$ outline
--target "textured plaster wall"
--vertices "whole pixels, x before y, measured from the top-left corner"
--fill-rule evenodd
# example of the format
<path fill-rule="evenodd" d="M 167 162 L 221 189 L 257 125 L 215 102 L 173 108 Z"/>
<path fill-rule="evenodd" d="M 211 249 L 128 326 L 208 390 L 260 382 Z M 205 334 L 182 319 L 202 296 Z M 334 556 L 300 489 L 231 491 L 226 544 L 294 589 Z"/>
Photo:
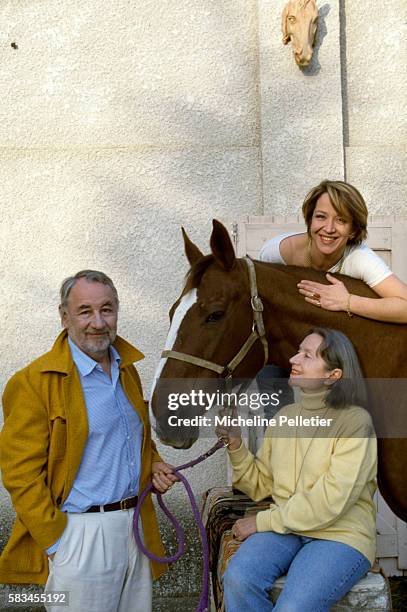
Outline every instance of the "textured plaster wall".
<path fill-rule="evenodd" d="M 124 147 L 182 148 L 186 146 L 234 148 L 257 145 L 256 87 L 254 81 L 256 73 L 256 13 L 254 0 L 136 0 L 94 1 L 72 0 L 68 3 L 61 0 L 3 0 L 0 7 L 2 53 L 1 64 L 2 102 L 0 136 L 2 146 L 51 148 Z M 18 43 L 18 51 L 10 47 L 11 41 Z"/>
<path fill-rule="evenodd" d="M 407 3 L 403 0 L 374 0 L 367 12 L 365 3 L 346 0 L 344 4 L 344 38 L 341 42 L 346 49 L 346 62 L 344 68 L 346 100 L 345 108 L 347 128 L 345 132 L 347 179 L 358 186 L 366 198 L 370 211 L 379 214 L 407 214 L 407 80 L 406 76 L 407 54 Z"/>
<path fill-rule="evenodd" d="M 308 67 L 300 69 L 294 61 L 292 42 L 286 46 L 282 45 L 281 14 L 288 0 L 259 0 L 259 38 L 261 94 L 261 131 L 264 195 L 264 213 L 290 214 L 298 212 L 305 195 L 311 188 L 325 178 L 344 179 L 344 161 L 342 116 L 339 2 L 319 3 L 319 22 L 312 62 Z"/>
<path fill-rule="evenodd" d="M 48 346 L 58 327 L 55 321 L 56 291 L 61 278 L 87 265 L 108 271 L 119 285 L 122 301 L 122 330 L 148 354 L 141 370 L 147 382 L 151 377 L 165 335 L 167 310 L 179 291 L 186 268 L 181 248 L 180 227 L 183 223 L 203 245 L 208 241 L 211 217 L 261 211 L 260 163 L 258 148 L 256 13 L 254 1 L 138 1 L 93 2 L 52 0 L 40 2 L 4 1 L 0 7 L 0 88 L 3 96 L 0 111 L 0 169 L 3 201 L 1 239 L 7 317 L 2 332 L 9 337 L 10 356 L 2 370 L 3 382 L 11 372 Z"/>
<path fill-rule="evenodd" d="M 112 276 L 118 287 L 122 304 L 120 316 L 122 333 L 130 337 L 146 354 L 146 363 L 139 365 L 145 381 L 150 380 L 163 345 L 168 322 L 167 311 L 180 292 L 187 265 L 183 255 L 180 227 L 184 225 L 206 250 L 210 229 L 210 219 L 227 211 L 231 214 L 242 214 L 249 210 L 258 210 L 252 204 L 259 199 L 259 170 L 256 152 L 250 149 L 198 151 L 178 151 L 153 150 L 143 153 L 126 150 L 97 149 L 90 151 L 2 151 L 0 159 L 0 180 L 4 202 L 14 203 L 3 207 L 1 233 L 4 313 L 2 336 L 9 338 L 10 358 L 5 360 L 2 375 L 5 379 L 18 367 L 48 347 L 58 328 L 57 310 L 59 285 L 62 278 L 80 269 L 91 267 L 104 270 Z"/>

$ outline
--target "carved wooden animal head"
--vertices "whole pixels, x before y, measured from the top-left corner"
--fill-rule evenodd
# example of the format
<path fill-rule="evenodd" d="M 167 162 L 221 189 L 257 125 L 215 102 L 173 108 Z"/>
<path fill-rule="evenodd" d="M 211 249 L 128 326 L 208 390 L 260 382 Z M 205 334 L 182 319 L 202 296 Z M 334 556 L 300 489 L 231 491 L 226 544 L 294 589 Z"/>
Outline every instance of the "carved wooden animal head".
<path fill-rule="evenodd" d="M 293 48 L 296 64 L 301 67 L 305 67 L 310 64 L 312 57 L 317 27 L 318 15 L 318 11 L 315 0 L 290 0 L 285 7 L 282 16 L 282 22 L 283 44 L 287 44 L 291 40 L 293 44 Z"/>

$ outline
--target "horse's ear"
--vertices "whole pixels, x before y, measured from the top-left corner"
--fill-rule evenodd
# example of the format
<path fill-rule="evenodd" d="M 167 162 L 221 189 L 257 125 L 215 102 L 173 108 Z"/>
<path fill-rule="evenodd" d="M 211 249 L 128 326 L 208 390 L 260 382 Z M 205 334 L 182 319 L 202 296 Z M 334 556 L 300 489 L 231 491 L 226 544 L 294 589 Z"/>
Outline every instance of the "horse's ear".
<path fill-rule="evenodd" d="M 283 39 L 282 41 L 284 45 L 288 44 L 290 40 L 290 35 L 288 34 L 287 27 L 288 6 L 288 3 L 284 8 L 282 15 L 282 18 L 281 27 L 283 35 Z"/>
<path fill-rule="evenodd" d="M 229 270 L 234 266 L 236 259 L 234 249 L 226 227 L 214 218 L 213 223 L 213 230 L 211 235 L 210 244 L 212 252 L 216 260 L 224 269 Z"/>
<path fill-rule="evenodd" d="M 196 245 L 190 240 L 183 227 L 181 227 L 183 236 L 185 253 L 189 263 L 190 263 L 191 267 L 200 259 L 204 256 Z"/>

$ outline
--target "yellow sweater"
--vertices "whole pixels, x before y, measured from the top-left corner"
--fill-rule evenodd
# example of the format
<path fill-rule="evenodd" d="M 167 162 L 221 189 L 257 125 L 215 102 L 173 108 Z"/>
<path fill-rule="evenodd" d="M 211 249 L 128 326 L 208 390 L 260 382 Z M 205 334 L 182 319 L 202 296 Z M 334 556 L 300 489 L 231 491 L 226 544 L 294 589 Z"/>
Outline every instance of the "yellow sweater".
<path fill-rule="evenodd" d="M 259 512 L 256 518 L 257 532 L 272 531 L 283 534 L 294 533 L 309 537 L 344 542 L 364 554 L 373 564 L 376 550 L 376 511 L 372 498 L 376 488 L 377 458 L 377 443 L 369 413 L 362 408 L 354 406 L 343 409 L 327 408 L 324 402 L 326 391 L 315 393 L 302 393 L 300 402 L 283 408 L 275 417 L 286 416 L 292 419 L 297 415 L 307 418 L 315 416 L 332 420 L 330 428 L 322 427 L 284 427 L 270 427 L 266 430 L 263 444 L 255 458 L 243 444 L 229 454 L 233 469 L 233 485 L 256 501 L 272 496 L 275 503 L 270 504 L 270 509 Z"/>

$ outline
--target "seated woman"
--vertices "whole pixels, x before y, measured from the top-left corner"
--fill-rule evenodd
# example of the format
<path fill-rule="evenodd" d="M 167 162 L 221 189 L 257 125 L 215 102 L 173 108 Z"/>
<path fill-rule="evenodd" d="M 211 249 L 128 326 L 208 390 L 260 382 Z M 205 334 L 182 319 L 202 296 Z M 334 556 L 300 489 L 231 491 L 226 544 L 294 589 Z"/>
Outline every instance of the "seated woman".
<path fill-rule="evenodd" d="M 228 455 L 233 468 L 233 485 L 256 501 L 272 496 L 274 501 L 268 510 L 258 512 L 255 516 L 237 520 L 232 529 L 233 537 L 244 542 L 230 561 L 224 576 L 224 595 L 227 612 L 262 612 L 268 610 L 298 612 L 328 612 L 370 568 L 375 558 L 376 534 L 376 513 L 372 497 L 376 489 L 377 447 L 370 414 L 361 406 L 365 401 L 365 391 L 359 363 L 352 344 L 341 332 L 316 327 L 302 342 L 296 355 L 291 358 L 290 384 L 300 390 L 300 402 L 284 407 L 275 418 L 300 416 L 304 418 L 315 417 L 313 427 L 288 427 L 283 434 L 279 427 L 268 427 L 262 446 L 255 458 L 244 445 L 239 432 L 218 427 L 218 433 L 229 439 Z M 274 607 L 268 596 L 276 578 L 287 573 L 284 587 Z M 323 427 L 324 420 L 332 419 L 329 429 Z"/>
<path fill-rule="evenodd" d="M 309 267 L 328 272 L 326 276 L 329 285 L 303 280 L 298 285 L 299 291 L 309 303 L 328 310 L 343 311 L 378 320 L 399 323 L 407 323 L 407 285 L 394 275 L 382 259 L 377 255 L 363 242 L 367 235 L 367 208 L 363 198 L 356 188 L 346 182 L 325 180 L 309 192 L 304 201 L 302 210 L 308 233 L 283 234 L 272 239 L 265 243 L 259 258 L 264 261 Z M 331 276 L 330 272 L 338 272 L 365 281 L 381 299 L 375 299 L 349 294 L 343 283 Z"/>

